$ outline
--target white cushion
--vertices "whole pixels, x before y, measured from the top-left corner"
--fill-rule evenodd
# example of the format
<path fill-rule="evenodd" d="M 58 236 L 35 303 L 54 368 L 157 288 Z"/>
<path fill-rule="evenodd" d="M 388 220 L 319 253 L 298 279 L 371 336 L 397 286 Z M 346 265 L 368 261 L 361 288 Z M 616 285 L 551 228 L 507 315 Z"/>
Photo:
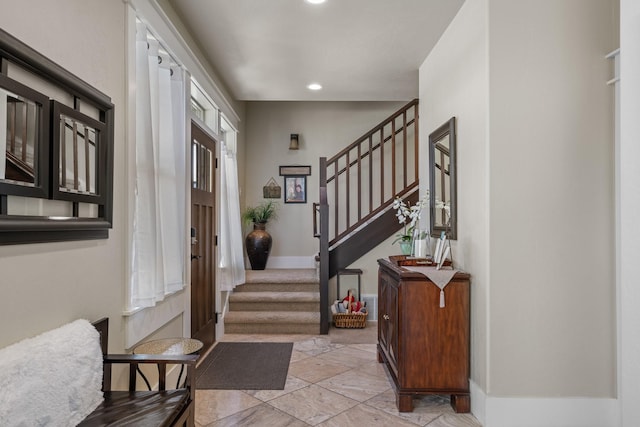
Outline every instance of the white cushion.
<path fill-rule="evenodd" d="M 24 340 L 0 350 L 0 426 L 75 426 L 96 408 L 103 401 L 103 394 L 101 390 L 102 378 L 102 354 L 97 330 L 86 320 L 77 320 L 58 328 L 44 333 L 38 336 Z"/>

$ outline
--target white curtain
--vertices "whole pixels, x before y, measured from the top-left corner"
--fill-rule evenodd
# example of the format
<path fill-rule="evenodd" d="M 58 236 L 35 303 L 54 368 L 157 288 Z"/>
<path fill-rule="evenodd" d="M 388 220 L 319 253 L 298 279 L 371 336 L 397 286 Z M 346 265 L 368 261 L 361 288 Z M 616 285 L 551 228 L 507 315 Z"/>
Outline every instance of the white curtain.
<path fill-rule="evenodd" d="M 245 282 L 245 275 L 240 211 L 235 140 L 231 141 L 235 135 L 227 132 L 224 142 L 221 146 L 221 171 L 220 200 L 221 206 L 220 213 L 221 217 L 219 270 L 220 276 L 218 283 L 221 291 L 231 291 L 236 286 Z"/>
<path fill-rule="evenodd" d="M 170 67 L 170 57 L 161 50 L 158 41 L 148 37 L 145 24 L 137 23 L 136 57 L 136 167 L 134 221 L 131 283 L 129 299 L 129 310 L 151 306 L 164 299 L 165 295 L 178 291 L 184 287 L 185 203 L 185 99 L 182 72 L 178 67 Z"/>

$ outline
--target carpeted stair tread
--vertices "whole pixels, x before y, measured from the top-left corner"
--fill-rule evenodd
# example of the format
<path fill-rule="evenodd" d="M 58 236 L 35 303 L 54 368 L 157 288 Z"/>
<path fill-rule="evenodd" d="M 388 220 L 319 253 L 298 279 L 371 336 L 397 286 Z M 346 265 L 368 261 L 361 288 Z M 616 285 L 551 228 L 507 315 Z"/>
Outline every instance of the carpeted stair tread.
<path fill-rule="evenodd" d="M 319 324 L 320 318 L 320 313 L 316 312 L 275 311 L 265 312 L 251 311 L 229 311 L 225 316 L 225 324 L 240 323 L 296 323 L 300 324 L 304 323 L 315 324 Z"/>
<path fill-rule="evenodd" d="M 234 334 L 251 334 L 249 335 L 264 334 L 291 335 L 295 334 L 316 335 L 320 333 L 319 320 L 317 324 L 308 323 L 302 324 L 283 323 L 277 324 L 241 323 L 233 323 L 225 325 L 225 333 Z"/>
<path fill-rule="evenodd" d="M 247 283 L 234 287 L 234 293 L 253 292 L 319 292 L 319 282 L 311 283 L 299 283 Z"/>
<path fill-rule="evenodd" d="M 247 270 L 245 273 L 245 283 L 249 284 L 254 283 L 280 284 L 291 283 L 319 283 L 319 280 L 316 269 L 266 269 L 264 270 Z"/>
<path fill-rule="evenodd" d="M 232 302 L 320 302 L 320 296 L 319 292 L 238 292 L 230 295 L 229 300 Z"/>
<path fill-rule="evenodd" d="M 258 311 L 229 311 L 225 317 L 225 333 L 238 334 L 319 334 L 320 316 L 319 311 L 311 312 L 277 311 L 262 312 Z"/>
<path fill-rule="evenodd" d="M 245 283 L 236 287 L 229 297 L 229 310 L 224 317 L 225 333 L 250 334 L 318 334 L 320 322 L 320 302 L 319 281 L 316 269 L 267 269 L 265 270 L 247 270 Z"/>

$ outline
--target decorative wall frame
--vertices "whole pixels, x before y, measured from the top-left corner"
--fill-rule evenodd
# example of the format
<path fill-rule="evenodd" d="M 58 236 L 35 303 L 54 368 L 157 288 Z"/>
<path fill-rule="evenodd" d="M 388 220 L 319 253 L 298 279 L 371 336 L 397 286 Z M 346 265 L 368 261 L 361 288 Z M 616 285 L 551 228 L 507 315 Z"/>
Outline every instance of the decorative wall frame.
<path fill-rule="evenodd" d="M 274 199 L 279 199 L 281 196 L 281 187 L 277 183 L 273 177 L 272 177 L 263 188 L 263 198 L 267 199 L 269 198 Z"/>
<path fill-rule="evenodd" d="M 291 176 L 293 175 L 298 176 L 307 176 L 311 175 L 311 165 L 304 166 L 298 165 L 292 165 L 288 166 L 279 166 L 279 176 Z"/>
<path fill-rule="evenodd" d="M 50 103 L 48 97 L 20 83 L 9 78 L 5 74 L 0 74 L 0 105 L 4 106 L 2 116 L 6 117 L 6 132 L 2 139 L 3 146 L 2 168 L 3 172 L 0 176 L 0 194 L 44 198 L 49 197 L 49 155 Z"/>
<path fill-rule="evenodd" d="M 11 108 L 1 108 L 12 102 L 22 102 L 30 105 L 22 108 L 23 119 L 16 122 L 22 133 L 19 145 L 27 147 L 27 153 L 21 163 L 15 159 L 20 149 L 7 153 L 6 139 L 0 170 L 0 245 L 108 238 L 108 229 L 112 227 L 113 209 L 113 173 L 114 107 L 109 97 L 6 32 L 0 28 L 0 91 L 0 133 L 10 134 Z M 90 128 L 95 134 L 91 143 L 95 149 L 93 157 L 84 157 L 85 168 L 74 169 L 78 183 L 78 171 L 82 170 L 88 187 L 61 188 L 61 179 L 66 174 L 61 170 L 60 153 L 63 139 L 64 119 L 68 117 L 71 123 L 82 123 L 83 129 Z M 62 202 L 66 213 L 62 215 L 46 212 L 51 206 L 41 208 L 38 214 L 22 214 L 13 209 L 13 202 L 23 202 L 20 198 L 35 199 L 36 205 L 46 205 L 49 200 L 57 206 Z M 38 85 L 50 89 L 36 91 L 28 87 L 28 79 L 40 81 Z M 52 100 L 62 92 L 66 99 L 72 99 L 72 106 Z M 9 72 L 22 69 L 29 78 L 14 78 Z M 7 162 L 11 163 L 10 168 L 20 173 L 10 176 L 6 176 Z M 81 161 L 77 150 L 75 160 L 79 165 Z M 94 114 L 93 119 L 83 112 Z"/>
<path fill-rule="evenodd" d="M 57 173 L 53 174 L 52 189 L 54 198 L 61 200 L 101 204 L 105 202 L 105 184 L 107 180 L 107 171 L 105 165 L 100 163 L 97 159 L 103 159 L 107 156 L 106 129 L 105 124 L 56 101 L 52 101 L 52 164 L 59 166 L 53 168 Z"/>
<path fill-rule="evenodd" d="M 286 203 L 307 203 L 307 199 L 306 195 L 307 193 L 306 176 L 299 176 L 293 175 L 291 176 L 285 176 L 284 181 L 284 186 L 285 190 L 284 201 Z"/>

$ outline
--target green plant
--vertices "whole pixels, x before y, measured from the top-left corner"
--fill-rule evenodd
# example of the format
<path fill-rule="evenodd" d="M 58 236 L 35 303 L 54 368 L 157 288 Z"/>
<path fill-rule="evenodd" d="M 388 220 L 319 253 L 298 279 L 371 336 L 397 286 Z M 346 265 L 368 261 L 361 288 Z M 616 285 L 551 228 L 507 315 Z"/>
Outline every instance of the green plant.
<path fill-rule="evenodd" d="M 246 207 L 242 215 L 242 219 L 247 223 L 265 223 L 272 219 L 277 219 L 277 212 L 278 204 L 271 200 L 260 203 L 254 207 Z"/>

